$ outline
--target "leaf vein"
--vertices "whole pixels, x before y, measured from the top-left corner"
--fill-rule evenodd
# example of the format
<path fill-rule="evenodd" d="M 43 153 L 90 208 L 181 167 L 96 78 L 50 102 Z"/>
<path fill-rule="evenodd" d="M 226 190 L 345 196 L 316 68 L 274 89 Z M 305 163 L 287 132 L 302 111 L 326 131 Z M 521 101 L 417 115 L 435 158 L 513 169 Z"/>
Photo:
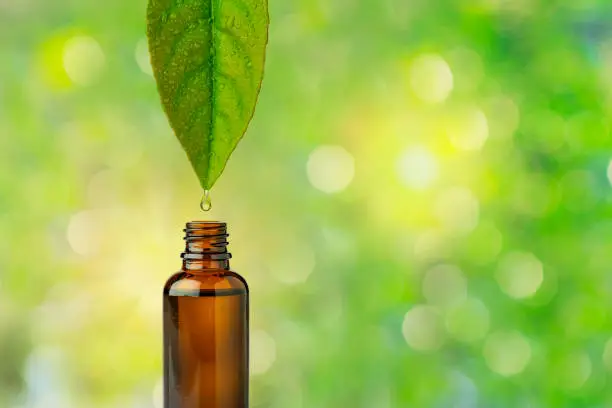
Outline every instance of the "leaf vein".
<path fill-rule="evenodd" d="M 182 100 L 188 93 L 187 91 L 190 85 L 197 76 L 201 74 L 209 74 L 202 69 L 202 68 L 210 62 L 205 60 L 195 66 L 190 70 L 186 72 L 182 80 L 179 84 L 178 88 L 173 96 L 172 101 L 172 110 L 176 111 Z"/>
<path fill-rule="evenodd" d="M 245 45 L 247 43 L 241 36 L 237 35 L 234 31 L 227 27 L 223 26 L 216 26 L 215 28 L 220 32 L 232 39 L 234 43 L 239 49 L 243 58 L 246 62 L 246 66 L 244 71 L 249 75 L 249 79 L 252 80 L 253 78 L 253 72 L 249 68 L 253 66 L 253 60 L 250 54 L 249 54 Z"/>
<path fill-rule="evenodd" d="M 189 38 L 189 35 L 198 29 L 205 28 L 205 24 L 194 25 L 189 27 L 178 39 L 174 41 L 171 52 L 166 59 L 162 64 L 162 66 L 166 67 L 170 65 L 174 60 L 179 52 L 182 48 L 183 43 Z"/>

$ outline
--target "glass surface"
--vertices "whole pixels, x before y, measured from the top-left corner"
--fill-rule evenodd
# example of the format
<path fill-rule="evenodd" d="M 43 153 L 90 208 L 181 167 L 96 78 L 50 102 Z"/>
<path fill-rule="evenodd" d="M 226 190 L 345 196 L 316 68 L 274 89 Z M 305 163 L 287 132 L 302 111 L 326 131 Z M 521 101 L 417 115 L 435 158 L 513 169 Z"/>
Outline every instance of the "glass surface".
<path fill-rule="evenodd" d="M 227 277 L 223 273 L 207 272 L 201 275 L 182 273 L 172 279 L 178 279 L 166 287 L 164 295 L 164 310 L 165 408 L 248 408 L 248 290 L 231 272 Z M 220 289 L 210 288 L 212 282 L 217 286 L 235 286 L 231 288 Z M 185 285 L 187 289 L 181 290 L 181 285 Z"/>
<path fill-rule="evenodd" d="M 229 260 L 232 256 L 227 251 L 227 229 L 225 223 L 209 222 L 192 222 L 187 224 L 185 231 L 186 250 L 183 254 L 183 270 L 169 279 L 164 289 L 164 382 L 165 408 L 247 408 L 249 389 L 249 311 L 248 288 L 244 278 L 229 270 Z"/>

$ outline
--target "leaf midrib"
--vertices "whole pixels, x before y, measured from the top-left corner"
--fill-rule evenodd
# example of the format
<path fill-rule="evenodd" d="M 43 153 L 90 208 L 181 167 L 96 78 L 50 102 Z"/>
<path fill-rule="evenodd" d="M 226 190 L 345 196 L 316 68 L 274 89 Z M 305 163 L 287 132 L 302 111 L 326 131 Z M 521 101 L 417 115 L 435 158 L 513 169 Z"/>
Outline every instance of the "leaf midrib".
<path fill-rule="evenodd" d="M 216 23 L 215 0 L 210 0 L 210 16 L 211 22 L 210 26 L 211 32 L 211 48 L 209 65 L 211 70 L 209 78 L 211 105 L 211 112 L 209 128 L 209 133 L 207 136 L 207 152 L 206 150 L 207 160 L 206 179 L 208 184 L 210 181 L 210 173 L 212 158 L 212 138 L 214 137 L 215 119 L 216 93 L 216 80 L 215 80 L 217 64 L 217 52 Z"/>

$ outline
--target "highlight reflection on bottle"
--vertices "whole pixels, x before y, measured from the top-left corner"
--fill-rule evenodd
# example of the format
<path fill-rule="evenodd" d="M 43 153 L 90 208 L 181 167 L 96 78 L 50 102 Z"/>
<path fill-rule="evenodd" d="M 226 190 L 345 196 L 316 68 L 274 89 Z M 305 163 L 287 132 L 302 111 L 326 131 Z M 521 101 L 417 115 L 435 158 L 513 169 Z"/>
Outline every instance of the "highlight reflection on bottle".
<path fill-rule="evenodd" d="M 229 270 L 229 260 L 232 256 L 227 251 L 227 224 L 214 222 L 190 222 L 186 228 L 186 249 L 183 255 L 183 269 L 170 278 L 164 289 L 164 408 L 248 408 L 249 342 L 249 299 L 247 284 L 243 277 Z"/>

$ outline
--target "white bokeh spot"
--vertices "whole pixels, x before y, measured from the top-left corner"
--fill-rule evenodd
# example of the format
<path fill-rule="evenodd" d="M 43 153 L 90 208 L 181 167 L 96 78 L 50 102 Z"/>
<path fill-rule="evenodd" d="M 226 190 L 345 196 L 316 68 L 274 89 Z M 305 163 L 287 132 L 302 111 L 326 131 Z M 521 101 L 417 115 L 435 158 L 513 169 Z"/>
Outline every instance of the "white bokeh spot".
<path fill-rule="evenodd" d="M 409 188 L 415 190 L 424 190 L 428 188 L 438 179 L 439 173 L 439 168 L 438 163 L 434 155 L 427 149 L 421 146 L 414 146 L 405 151 L 398 161 L 397 168 L 401 181 Z"/>
<path fill-rule="evenodd" d="M 414 60 L 410 68 L 410 86 L 415 95 L 424 102 L 433 104 L 444 102 L 453 90 L 454 84 L 453 74 L 447 62 L 440 56 L 436 54 L 427 54 L 419 57 Z"/>
<path fill-rule="evenodd" d="M 353 156 L 341 146 L 320 146 L 310 154 L 307 165 L 307 175 L 310 182 L 313 186 L 319 190 L 329 194 L 341 192 L 347 188 L 353 180 L 355 172 L 355 162 Z"/>

